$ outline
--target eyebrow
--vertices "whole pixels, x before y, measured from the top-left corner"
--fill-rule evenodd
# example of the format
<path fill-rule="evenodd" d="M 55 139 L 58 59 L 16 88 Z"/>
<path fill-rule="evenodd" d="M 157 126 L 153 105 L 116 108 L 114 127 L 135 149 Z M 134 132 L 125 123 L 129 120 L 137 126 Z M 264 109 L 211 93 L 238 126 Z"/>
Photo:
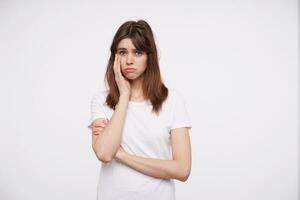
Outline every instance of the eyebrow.
<path fill-rule="evenodd" d="M 126 48 L 122 47 L 121 48 L 117 48 L 117 51 L 122 50 L 128 50 Z M 141 50 L 138 50 L 134 48 L 133 50 L 139 51 Z"/>

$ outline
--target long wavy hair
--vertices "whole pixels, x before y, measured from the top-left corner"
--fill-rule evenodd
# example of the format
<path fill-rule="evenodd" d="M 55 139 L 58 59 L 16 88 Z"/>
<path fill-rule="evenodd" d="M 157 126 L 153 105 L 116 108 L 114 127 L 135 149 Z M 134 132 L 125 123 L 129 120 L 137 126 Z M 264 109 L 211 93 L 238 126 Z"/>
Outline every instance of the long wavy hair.
<path fill-rule="evenodd" d="M 113 67 L 115 56 L 117 50 L 117 46 L 122 39 L 127 38 L 131 39 L 132 42 L 136 49 L 147 53 L 147 64 L 146 68 L 144 72 L 141 76 L 143 76 L 142 88 L 145 99 L 150 101 L 152 105 L 152 112 L 158 114 L 161 109 L 163 102 L 167 99 L 168 93 L 168 88 L 164 84 L 162 80 L 160 71 L 159 66 L 157 50 L 152 30 L 148 23 L 142 19 L 137 21 L 128 21 L 122 24 L 117 31 L 113 39 L 110 49 L 111 54 L 107 66 L 104 80 L 105 82 L 107 88 L 108 86 L 108 94 L 106 98 L 106 104 L 111 108 L 115 110 L 115 107 L 119 100 L 120 93 L 116 82 Z"/>

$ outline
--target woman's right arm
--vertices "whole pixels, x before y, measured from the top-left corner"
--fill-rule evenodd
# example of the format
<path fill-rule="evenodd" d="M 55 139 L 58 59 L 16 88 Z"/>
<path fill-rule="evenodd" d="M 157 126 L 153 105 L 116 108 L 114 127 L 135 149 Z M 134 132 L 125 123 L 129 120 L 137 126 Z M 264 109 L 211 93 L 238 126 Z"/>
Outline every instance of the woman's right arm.
<path fill-rule="evenodd" d="M 94 144 L 93 148 L 96 154 L 97 158 L 101 161 L 105 163 L 109 162 L 114 159 L 115 155 L 120 147 L 122 138 L 122 131 L 126 115 L 129 100 L 131 92 L 131 87 L 129 81 L 124 78 L 121 71 L 121 59 L 118 54 L 115 54 L 114 64 L 113 67 L 115 78 L 119 91 L 120 95 L 113 114 L 109 122 L 105 128 L 101 132 L 98 136 Z"/>
<path fill-rule="evenodd" d="M 93 147 L 94 150 L 98 159 L 103 162 L 106 163 L 110 162 L 115 156 L 115 155 L 120 147 L 121 143 L 122 135 L 122 131 L 126 115 L 127 108 L 129 99 L 129 95 L 122 95 L 124 96 L 120 96 L 118 103 L 114 112 L 106 127 L 104 128 L 98 136 Z"/>

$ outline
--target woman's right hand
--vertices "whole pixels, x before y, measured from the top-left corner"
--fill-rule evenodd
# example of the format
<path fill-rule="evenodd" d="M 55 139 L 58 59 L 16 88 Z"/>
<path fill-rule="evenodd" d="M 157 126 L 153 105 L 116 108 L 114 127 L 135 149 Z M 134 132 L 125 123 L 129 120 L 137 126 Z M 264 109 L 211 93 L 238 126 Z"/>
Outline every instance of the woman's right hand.
<path fill-rule="evenodd" d="M 121 70 L 121 65 L 120 56 L 117 54 L 115 54 L 114 66 L 113 67 L 114 72 L 115 76 L 115 80 L 117 84 L 119 90 L 120 96 L 124 96 L 123 95 L 130 97 L 131 89 L 130 82 L 122 75 Z"/>

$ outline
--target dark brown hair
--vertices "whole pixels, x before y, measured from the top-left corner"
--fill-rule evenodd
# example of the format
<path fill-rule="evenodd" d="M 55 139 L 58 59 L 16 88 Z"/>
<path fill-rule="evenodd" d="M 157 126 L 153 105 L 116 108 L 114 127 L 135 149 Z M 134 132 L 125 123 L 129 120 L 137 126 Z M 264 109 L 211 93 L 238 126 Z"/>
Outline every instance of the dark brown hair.
<path fill-rule="evenodd" d="M 152 111 L 158 114 L 161 108 L 163 103 L 166 99 L 168 95 L 168 88 L 164 84 L 161 77 L 160 72 L 158 60 L 157 50 L 154 39 L 153 33 L 151 28 L 147 22 L 143 20 L 139 20 L 137 21 L 128 21 L 122 24 L 117 31 L 113 39 L 110 49 L 111 54 L 108 63 L 105 75 L 105 79 L 106 87 L 108 83 L 109 92 L 106 98 L 106 103 L 110 108 L 115 109 L 115 107 L 118 102 L 120 96 L 118 87 L 115 78 L 113 67 L 116 52 L 118 43 L 123 39 L 128 38 L 130 39 L 137 50 L 143 51 L 147 53 L 147 65 L 145 70 L 142 76 L 144 76 L 142 86 L 143 93 L 146 100 L 150 100 L 152 107 Z"/>

